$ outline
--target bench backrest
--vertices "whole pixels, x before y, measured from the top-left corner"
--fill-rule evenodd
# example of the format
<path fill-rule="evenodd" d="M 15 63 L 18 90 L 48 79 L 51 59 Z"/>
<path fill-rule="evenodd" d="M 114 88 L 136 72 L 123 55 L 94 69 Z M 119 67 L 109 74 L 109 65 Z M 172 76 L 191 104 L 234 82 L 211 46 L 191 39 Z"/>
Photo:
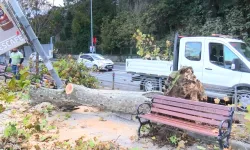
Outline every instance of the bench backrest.
<path fill-rule="evenodd" d="M 208 124 L 211 125 L 216 125 L 216 126 L 220 125 L 221 121 L 222 121 L 226 119 L 232 119 L 233 112 L 233 108 L 231 107 L 221 105 L 202 102 L 188 100 L 184 99 L 165 96 L 160 95 L 155 95 L 157 96 L 154 96 L 152 102 L 153 100 L 151 111 L 151 113 L 159 115 L 164 115 L 172 117 L 180 118 Z M 227 125 L 225 122 L 225 126 Z"/>

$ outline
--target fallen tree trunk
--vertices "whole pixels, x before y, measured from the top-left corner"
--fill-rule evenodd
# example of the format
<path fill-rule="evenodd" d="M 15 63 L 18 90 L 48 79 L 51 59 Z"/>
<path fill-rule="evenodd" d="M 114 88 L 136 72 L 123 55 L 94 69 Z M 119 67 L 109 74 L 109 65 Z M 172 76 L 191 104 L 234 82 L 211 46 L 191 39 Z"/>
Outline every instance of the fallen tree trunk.
<path fill-rule="evenodd" d="M 156 93 L 154 92 L 147 93 L 139 92 L 122 91 L 114 90 L 108 90 L 92 89 L 77 85 L 73 84 L 69 84 L 72 85 L 72 91 L 68 94 L 65 93 L 65 90 L 50 89 L 44 88 L 37 88 L 33 85 L 30 90 L 31 100 L 32 103 L 35 104 L 43 102 L 49 102 L 59 107 L 76 106 L 84 105 L 89 106 L 99 107 L 99 108 L 116 112 L 120 112 L 133 114 L 136 112 L 137 106 L 143 103 L 151 100 L 151 96 Z M 155 92 L 158 94 L 163 94 L 160 92 Z"/>

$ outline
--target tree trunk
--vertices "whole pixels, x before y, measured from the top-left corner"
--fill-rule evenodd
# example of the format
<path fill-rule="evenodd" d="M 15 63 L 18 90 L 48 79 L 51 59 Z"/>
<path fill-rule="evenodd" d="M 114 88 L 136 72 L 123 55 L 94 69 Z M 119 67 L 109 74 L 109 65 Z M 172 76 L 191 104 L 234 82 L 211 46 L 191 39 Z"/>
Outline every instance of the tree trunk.
<path fill-rule="evenodd" d="M 135 114 L 138 106 L 143 103 L 146 102 L 150 101 L 150 99 L 155 92 L 145 93 L 141 92 L 120 91 L 116 90 L 108 90 L 92 89 L 77 85 L 71 84 L 72 85 L 72 89 L 70 93 L 71 94 L 66 94 L 64 90 L 41 88 L 37 88 L 33 85 L 30 90 L 31 100 L 33 104 L 41 103 L 42 102 L 49 102 L 59 107 L 76 106 L 84 105 L 98 107 L 102 109 L 108 110 L 116 112 L 120 112 L 124 113 Z M 158 94 L 163 94 L 161 93 L 160 93 L 156 92 Z M 67 90 L 67 86 L 66 88 L 66 92 Z"/>

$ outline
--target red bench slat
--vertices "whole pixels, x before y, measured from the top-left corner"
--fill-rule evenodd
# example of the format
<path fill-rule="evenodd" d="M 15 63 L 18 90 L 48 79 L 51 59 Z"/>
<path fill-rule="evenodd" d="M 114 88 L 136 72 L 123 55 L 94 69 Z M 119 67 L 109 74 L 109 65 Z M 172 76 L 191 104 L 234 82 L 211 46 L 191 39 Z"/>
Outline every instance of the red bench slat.
<path fill-rule="evenodd" d="M 202 112 L 205 112 L 215 114 L 227 116 L 231 115 L 230 114 L 230 112 L 228 111 L 222 110 L 211 108 L 201 106 L 186 104 L 181 103 L 181 104 L 177 102 L 171 101 L 167 101 L 160 99 L 155 99 L 154 98 L 153 103 L 165 104 L 166 105 L 173 106 L 181 108 L 185 108 L 191 110 Z M 187 99 L 186 101 L 188 101 Z"/>
<path fill-rule="evenodd" d="M 214 120 L 210 119 L 203 118 L 189 115 L 175 112 L 162 109 L 156 108 L 151 108 L 151 112 L 159 113 L 164 114 L 171 116 L 179 117 L 180 118 L 187 119 L 200 122 L 205 123 L 212 125 L 214 125 L 219 126 L 221 122 L 221 121 Z M 227 126 L 227 123 L 224 123 L 224 126 Z"/>
<path fill-rule="evenodd" d="M 229 111 L 232 109 L 230 107 L 226 107 L 221 105 L 214 104 L 202 102 L 189 100 L 185 99 L 178 98 L 165 96 L 161 95 L 154 95 L 153 98 L 156 99 L 161 99 L 163 100 L 177 102 L 182 104 L 185 103 L 183 104 L 188 104 L 197 106 L 201 106 L 211 108 L 222 110 Z"/>
<path fill-rule="evenodd" d="M 164 117 L 159 117 L 156 115 L 151 114 L 147 114 L 145 115 L 140 115 L 140 117 L 150 120 L 154 122 L 157 122 L 168 125 L 182 129 L 194 132 L 200 133 L 206 135 L 212 136 L 214 137 L 218 136 L 218 133 L 214 133 L 212 129 L 213 128 L 208 128 L 204 127 L 201 125 L 199 126 L 196 124 L 191 125 L 190 122 L 188 125 L 188 123 L 183 121 L 182 123 L 180 120 L 177 120 L 165 117 L 163 118 Z M 214 129 L 216 129 L 215 127 Z"/>
<path fill-rule="evenodd" d="M 185 123 L 187 127 L 188 126 L 193 127 L 201 129 L 205 129 L 204 128 L 208 130 L 212 130 L 211 131 L 215 129 L 217 129 L 217 127 L 203 124 L 198 124 L 193 121 L 182 120 L 174 118 L 169 117 L 167 116 L 163 116 L 156 114 L 143 114 L 145 115 L 140 115 L 141 118 L 144 118 L 144 116 L 148 116 L 160 118 L 162 119 L 173 120 L 177 123 L 183 123 L 181 124 Z"/>
<path fill-rule="evenodd" d="M 171 111 L 185 114 L 201 117 L 212 119 L 215 119 L 221 121 L 226 119 L 229 117 L 226 117 L 219 115 L 207 113 L 199 112 L 187 109 L 185 109 L 177 107 L 170 106 L 154 103 L 153 102 L 153 107 L 162 109 Z"/>

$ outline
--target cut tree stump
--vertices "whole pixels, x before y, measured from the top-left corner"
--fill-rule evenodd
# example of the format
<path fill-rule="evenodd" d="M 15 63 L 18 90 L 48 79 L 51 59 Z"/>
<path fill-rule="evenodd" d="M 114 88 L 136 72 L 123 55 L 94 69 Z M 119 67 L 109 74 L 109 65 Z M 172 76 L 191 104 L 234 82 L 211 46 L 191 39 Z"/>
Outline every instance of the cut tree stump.
<path fill-rule="evenodd" d="M 142 92 L 135 92 L 125 91 L 111 90 L 91 89 L 83 86 L 72 84 L 68 84 L 66 88 L 67 94 L 64 89 L 60 89 L 36 88 L 35 86 L 31 86 L 30 92 L 31 98 L 31 103 L 36 104 L 44 102 L 49 102 L 59 107 L 59 108 L 64 107 L 70 107 L 83 105 L 90 106 L 98 107 L 105 110 L 110 110 L 110 111 L 126 113 L 133 114 L 135 113 L 137 108 L 141 103 L 148 102 L 151 100 L 152 95 L 157 94 L 163 94 L 160 92 L 150 92 L 146 93 Z M 72 89 L 68 92 L 67 89 Z"/>

